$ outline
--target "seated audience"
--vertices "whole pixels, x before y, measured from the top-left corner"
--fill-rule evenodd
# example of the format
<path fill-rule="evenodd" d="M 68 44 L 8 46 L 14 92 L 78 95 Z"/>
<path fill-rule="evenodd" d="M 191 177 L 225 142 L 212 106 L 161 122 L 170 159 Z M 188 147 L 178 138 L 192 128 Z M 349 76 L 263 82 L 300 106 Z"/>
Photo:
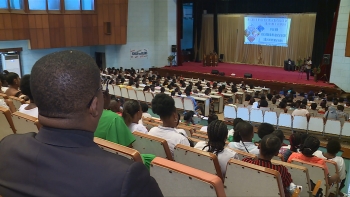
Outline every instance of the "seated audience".
<path fill-rule="evenodd" d="M 237 133 L 240 134 L 234 137 L 235 142 L 231 142 L 227 145 L 231 148 L 237 149 L 243 151 L 253 154 L 257 155 L 259 154 L 259 150 L 252 140 L 254 136 L 253 126 L 247 122 L 246 121 L 242 121 L 241 123 L 240 121 L 234 129 L 236 134 Z"/>
<path fill-rule="evenodd" d="M 315 156 L 313 156 L 314 152 L 317 151 L 320 145 L 320 142 L 316 137 L 310 136 L 305 139 L 305 140 L 303 144 L 301 145 L 300 149 L 300 153 L 295 152 L 291 154 L 287 162 L 291 163 L 293 159 L 298 159 L 303 161 L 312 163 L 319 164 L 325 168 L 326 174 L 329 174 L 327 166 L 324 160 Z M 328 178 L 328 184 L 331 185 L 335 183 L 339 183 L 340 181 L 339 176 L 340 175 L 337 174 L 330 176 Z M 318 180 L 314 180 L 314 184 L 316 181 Z"/>
<path fill-rule="evenodd" d="M 225 177 L 227 163 L 231 158 L 238 159 L 237 153 L 232 150 L 233 149 L 225 148 L 225 143 L 227 138 L 228 132 L 228 130 L 226 125 L 223 121 L 217 120 L 213 120 L 208 126 L 208 130 L 207 132 L 209 140 L 208 142 L 202 141 L 199 142 L 193 147 L 204 151 L 210 152 L 216 155 L 218 159 L 223 177 Z"/>
<path fill-rule="evenodd" d="M 24 75 L 21 80 L 20 82 L 20 86 L 21 92 L 29 98 L 30 103 L 28 104 L 23 104 L 19 107 L 18 111 L 25 114 L 29 115 L 33 117 L 38 118 L 38 109 L 35 103 L 34 102 L 33 97 L 31 93 L 30 82 L 30 75 Z"/>
<path fill-rule="evenodd" d="M 325 114 L 327 110 L 327 101 L 326 100 L 322 100 L 320 103 L 320 107 L 321 107 L 318 111 L 318 113 L 323 114 Z"/>
<path fill-rule="evenodd" d="M 329 140 L 326 149 L 327 147 L 327 152 L 323 152 L 318 150 L 314 152 L 314 156 L 327 160 L 331 160 L 337 163 L 338 168 L 339 172 L 339 177 L 341 181 L 341 183 L 339 187 L 339 193 L 345 185 L 346 175 L 346 166 L 344 160 L 341 156 L 337 156 L 337 153 L 341 150 L 341 146 L 338 140 Z"/>
<path fill-rule="evenodd" d="M 8 85 L 6 81 L 6 77 L 2 74 L 0 72 L 0 93 L 5 93 L 8 88 L 7 85 L 8 87 Z"/>
<path fill-rule="evenodd" d="M 212 113 L 212 115 L 211 113 L 208 117 L 207 124 L 208 125 L 215 120 L 218 120 L 218 116 L 217 115 Z M 200 131 L 207 132 L 207 127 L 209 126 L 203 126 L 200 130 Z"/>
<path fill-rule="evenodd" d="M 124 103 L 122 116 L 126 124 L 132 133 L 135 131 L 147 134 L 148 132 L 147 128 L 141 124 L 139 124 L 140 119 L 141 121 L 142 115 L 142 109 L 139 102 L 135 100 L 129 100 Z"/>
<path fill-rule="evenodd" d="M 146 85 L 143 90 L 143 92 L 150 92 L 150 86 L 148 86 Z"/>
<path fill-rule="evenodd" d="M 267 135 L 261 140 L 260 145 L 259 153 L 260 153 L 257 160 L 248 157 L 243 159 L 242 161 L 243 161 L 264 167 L 273 169 L 279 172 L 281 176 L 284 189 L 285 196 L 291 196 L 296 187 L 296 185 L 294 184 L 290 174 L 285 166 L 281 165 L 276 165 L 271 163 L 271 159 L 278 154 L 281 147 L 281 143 L 280 139 L 276 136 L 272 134 L 268 135 Z"/>
<path fill-rule="evenodd" d="M 204 114 L 204 110 L 202 106 L 197 105 L 197 103 L 193 97 L 191 96 L 191 92 L 190 88 L 186 88 L 185 93 L 187 98 L 191 99 L 194 105 L 194 109 L 196 110 L 200 110 L 201 114 Z"/>
<path fill-rule="evenodd" d="M 251 110 L 254 103 L 255 103 L 255 99 L 253 98 L 252 97 L 249 101 L 249 102 L 248 106 L 245 107 L 249 109 L 247 110 Z"/>
<path fill-rule="evenodd" d="M 184 123 L 188 126 L 193 125 L 195 124 L 193 119 L 194 113 L 193 111 L 189 111 L 185 113 L 184 118 Z"/>
<path fill-rule="evenodd" d="M 149 132 L 148 134 L 154 136 L 165 139 L 167 142 L 170 150 L 173 156 L 174 148 L 177 144 L 181 144 L 185 145 L 190 146 L 188 139 L 184 136 L 178 133 L 175 128 L 176 128 L 178 119 L 178 113 L 176 112 L 175 103 L 172 97 L 169 96 L 165 94 L 158 94 L 153 98 L 152 103 L 152 109 L 153 113 L 159 115 L 161 120 L 162 120 L 162 125 L 157 127 L 153 127 Z"/>
<path fill-rule="evenodd" d="M 104 104 L 102 114 L 97 126 L 95 133 L 94 131 L 94 136 L 103 139 L 122 145 L 131 147 L 131 145 L 136 139 L 132 134 L 129 129 L 127 125 L 125 124 L 124 120 L 121 116 L 110 110 L 109 109 L 108 111 L 111 98 L 109 94 L 108 90 L 104 91 L 103 92 L 103 96 Z"/>
<path fill-rule="evenodd" d="M 31 92 L 39 111 L 39 119 L 42 126 L 38 133 L 31 132 L 19 135 L 9 135 L 0 142 L 0 158 L 7 158 L 0 160 L 0 194 L 5 197 L 10 196 L 113 196 L 119 194 L 126 196 L 163 196 L 156 181 L 150 175 L 146 167 L 141 162 L 133 162 L 128 159 L 101 149 L 93 140 L 93 137 L 103 109 L 103 96 L 101 90 L 100 76 L 98 67 L 93 59 L 84 52 L 76 51 L 61 51 L 44 56 L 35 63 L 31 71 Z M 78 88 L 73 84 L 80 84 Z"/>
<path fill-rule="evenodd" d="M 109 109 L 114 112 L 121 116 L 123 111 L 121 107 L 121 102 L 119 98 L 118 98 L 111 100 L 109 105 Z"/>
<path fill-rule="evenodd" d="M 8 72 L 10 73 L 6 74 L 6 81 L 8 85 L 8 89 L 5 92 L 6 95 L 9 96 L 20 97 L 22 94 L 20 90 L 19 91 L 20 81 L 19 75 L 13 72 Z"/>
<path fill-rule="evenodd" d="M 239 124 L 237 123 L 244 122 L 244 120 L 240 118 L 235 118 L 233 121 L 233 127 L 230 131 L 229 129 L 229 135 L 228 133 L 229 137 L 228 135 L 229 139 L 227 139 L 231 142 L 240 142 L 241 138 L 239 135 L 239 132 L 234 132 L 235 127 Z M 230 135 L 232 135 L 232 139 L 230 139 Z"/>

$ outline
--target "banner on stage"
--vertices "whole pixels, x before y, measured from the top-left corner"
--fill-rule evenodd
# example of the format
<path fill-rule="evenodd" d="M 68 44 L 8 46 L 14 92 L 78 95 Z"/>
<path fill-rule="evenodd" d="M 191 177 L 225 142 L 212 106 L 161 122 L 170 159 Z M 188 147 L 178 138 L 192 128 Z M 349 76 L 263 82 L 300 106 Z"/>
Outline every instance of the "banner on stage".
<path fill-rule="evenodd" d="M 130 52 L 130 57 L 131 61 L 133 59 L 148 59 L 148 50 L 146 49 L 131 49 Z"/>
<path fill-rule="evenodd" d="M 285 17 L 274 17 L 268 16 L 244 16 L 245 32 L 245 39 L 244 44 L 266 45 L 267 46 L 277 46 L 288 47 L 288 42 L 291 20 L 292 19 Z"/>

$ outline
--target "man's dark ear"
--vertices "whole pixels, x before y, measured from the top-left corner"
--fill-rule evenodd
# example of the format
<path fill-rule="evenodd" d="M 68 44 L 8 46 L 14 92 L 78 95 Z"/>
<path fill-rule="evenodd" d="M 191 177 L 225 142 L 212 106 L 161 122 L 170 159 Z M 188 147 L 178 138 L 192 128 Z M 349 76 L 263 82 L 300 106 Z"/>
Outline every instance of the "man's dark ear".
<path fill-rule="evenodd" d="M 89 110 L 90 114 L 94 117 L 97 117 L 99 115 L 98 108 L 99 102 L 97 97 L 94 97 L 90 106 Z"/>

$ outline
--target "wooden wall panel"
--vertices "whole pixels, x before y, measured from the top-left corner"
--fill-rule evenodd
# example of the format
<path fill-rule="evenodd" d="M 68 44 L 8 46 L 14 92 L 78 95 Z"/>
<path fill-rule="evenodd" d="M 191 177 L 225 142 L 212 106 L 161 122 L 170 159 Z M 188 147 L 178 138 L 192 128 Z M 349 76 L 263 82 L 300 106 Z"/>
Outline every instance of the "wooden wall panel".
<path fill-rule="evenodd" d="M 29 40 L 32 49 L 37 49 L 63 47 L 86 46 L 101 45 L 124 44 L 126 43 L 127 18 L 128 0 L 96 0 L 95 13 L 89 14 L 32 14 L 0 13 L 0 40 Z M 111 22 L 111 34 L 105 34 L 104 31 L 103 26 L 105 22 Z"/>

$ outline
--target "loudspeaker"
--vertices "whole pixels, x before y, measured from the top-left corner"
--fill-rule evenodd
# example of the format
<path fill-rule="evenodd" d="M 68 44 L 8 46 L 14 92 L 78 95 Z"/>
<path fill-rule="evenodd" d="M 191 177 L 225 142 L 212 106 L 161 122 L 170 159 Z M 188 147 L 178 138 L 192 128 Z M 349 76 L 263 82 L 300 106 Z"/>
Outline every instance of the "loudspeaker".
<path fill-rule="evenodd" d="M 224 72 L 220 72 L 219 75 L 221 76 L 225 76 L 225 73 Z"/>
<path fill-rule="evenodd" d="M 223 62 L 224 56 L 224 54 L 220 54 L 219 58 L 219 62 Z"/>
<path fill-rule="evenodd" d="M 252 78 L 252 74 L 250 73 L 245 73 L 244 76 L 244 78 Z"/>
<path fill-rule="evenodd" d="M 172 45 L 171 48 L 171 52 L 176 52 L 177 50 L 177 46 L 176 45 Z"/>
<path fill-rule="evenodd" d="M 219 71 L 217 70 L 213 70 L 212 69 L 211 74 L 219 74 Z"/>
<path fill-rule="evenodd" d="M 330 63 L 330 54 L 324 54 L 323 57 L 323 64 L 325 65 L 329 65 Z"/>

